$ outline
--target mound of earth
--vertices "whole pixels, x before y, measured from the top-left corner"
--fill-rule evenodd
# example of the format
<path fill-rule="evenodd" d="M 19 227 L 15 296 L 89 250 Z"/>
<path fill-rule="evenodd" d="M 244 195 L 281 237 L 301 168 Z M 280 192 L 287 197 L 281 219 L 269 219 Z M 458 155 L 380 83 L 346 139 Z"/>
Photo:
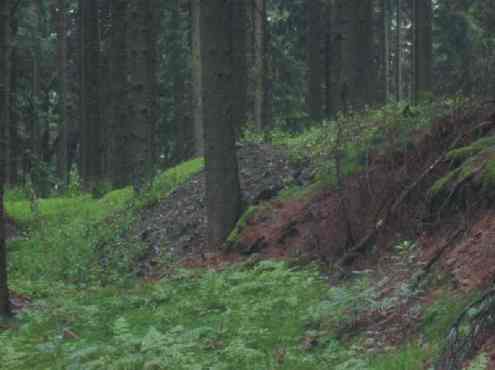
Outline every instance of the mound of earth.
<path fill-rule="evenodd" d="M 150 248 L 152 255 L 164 255 L 179 258 L 194 254 L 196 256 L 207 254 L 206 248 L 207 238 L 207 230 L 205 186 L 205 172 L 203 171 L 194 176 L 186 183 L 180 186 L 157 206 L 143 211 L 137 225 L 136 230 L 140 230 L 142 240 L 146 242 Z M 240 178 L 243 201 L 248 206 L 273 198 L 279 191 L 283 189 L 286 182 L 292 179 L 294 171 L 290 169 L 287 153 L 268 144 L 261 144 L 245 143 L 238 146 L 238 157 Z"/>

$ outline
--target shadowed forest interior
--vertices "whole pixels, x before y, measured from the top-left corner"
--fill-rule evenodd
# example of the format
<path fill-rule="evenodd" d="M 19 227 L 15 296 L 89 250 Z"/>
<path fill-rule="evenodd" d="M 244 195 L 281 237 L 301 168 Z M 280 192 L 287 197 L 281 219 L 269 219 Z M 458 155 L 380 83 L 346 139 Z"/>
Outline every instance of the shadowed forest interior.
<path fill-rule="evenodd" d="M 0 0 L 0 369 L 87 369 L 262 370 L 266 369 L 415 370 L 495 369 L 495 6 L 494 0 Z"/>

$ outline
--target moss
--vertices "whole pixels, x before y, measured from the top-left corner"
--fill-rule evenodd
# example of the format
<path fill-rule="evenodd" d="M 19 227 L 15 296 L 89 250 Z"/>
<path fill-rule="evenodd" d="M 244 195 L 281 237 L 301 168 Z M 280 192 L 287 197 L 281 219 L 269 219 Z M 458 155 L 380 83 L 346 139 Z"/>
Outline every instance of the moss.
<path fill-rule="evenodd" d="M 453 160 L 454 162 L 461 163 L 469 158 L 477 155 L 486 150 L 491 148 L 491 147 L 495 146 L 495 136 L 491 136 L 489 137 L 485 137 L 478 140 L 470 145 L 455 149 L 449 152 L 448 155 L 449 159 Z"/>
<path fill-rule="evenodd" d="M 226 242 L 226 246 L 229 247 L 235 246 L 238 242 L 241 234 L 247 224 L 251 219 L 257 212 L 260 208 L 257 206 L 251 206 L 244 212 L 238 221 L 236 225 L 229 235 Z"/>
<path fill-rule="evenodd" d="M 495 188 L 495 158 L 491 159 L 489 159 L 485 165 L 482 172 L 481 179 L 484 193 L 485 192 L 490 192 L 494 190 Z"/>
<path fill-rule="evenodd" d="M 431 197 L 435 197 L 446 192 L 452 183 L 454 179 L 456 179 L 460 170 L 459 169 L 455 169 L 455 170 L 449 172 L 444 176 L 437 180 L 430 189 L 429 192 Z"/>

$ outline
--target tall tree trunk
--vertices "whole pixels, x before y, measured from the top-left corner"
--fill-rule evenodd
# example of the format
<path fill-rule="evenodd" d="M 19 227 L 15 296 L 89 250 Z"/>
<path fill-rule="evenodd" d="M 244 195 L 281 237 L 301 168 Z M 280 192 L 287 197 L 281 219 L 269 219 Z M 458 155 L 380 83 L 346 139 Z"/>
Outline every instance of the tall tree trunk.
<path fill-rule="evenodd" d="M 142 191 L 145 185 L 150 178 L 149 167 L 147 163 L 150 157 L 151 147 L 149 142 L 150 136 L 150 122 L 149 77 L 148 73 L 150 50 L 147 38 L 148 27 L 147 10 L 147 4 L 148 0 L 133 0 L 130 2 L 128 32 L 129 64 L 129 74 L 130 92 L 129 97 L 132 104 L 129 104 L 129 119 L 132 123 L 130 139 L 131 170 L 134 188 L 138 192 Z"/>
<path fill-rule="evenodd" d="M 43 155 L 43 136 L 46 129 L 41 113 L 42 105 L 41 72 L 41 57 L 42 59 L 41 39 L 43 32 L 42 5 L 40 0 L 34 0 L 31 4 L 31 10 L 32 16 L 35 21 L 35 25 L 32 35 L 32 93 L 32 110 L 30 139 L 31 141 L 31 177 L 33 186 L 38 195 L 45 196 L 47 192 L 46 185 L 46 175 L 44 166 L 42 165 Z"/>
<path fill-rule="evenodd" d="M 192 117 L 192 89 L 188 89 L 190 81 L 184 68 L 183 63 L 189 52 L 185 46 L 183 37 L 184 29 L 183 24 L 185 19 L 189 19 L 184 10 L 185 4 L 185 0 L 175 0 L 175 5 L 171 19 L 169 28 L 173 31 L 174 46 L 171 52 L 173 53 L 172 60 L 172 70 L 174 77 L 174 103 L 176 138 L 175 156 L 176 162 L 181 162 L 189 159 L 194 156 L 194 133 Z"/>
<path fill-rule="evenodd" d="M 432 15 L 432 0 L 418 0 L 414 1 L 415 7 L 414 11 L 415 15 L 415 74 L 415 102 L 418 103 L 425 100 L 430 100 L 432 97 Z"/>
<path fill-rule="evenodd" d="M 153 179 L 158 161 L 159 131 L 159 102 L 158 97 L 159 93 L 158 74 L 158 38 L 160 30 L 162 2 L 161 0 L 148 0 L 146 3 L 146 43 L 147 47 L 146 58 L 146 70 L 147 74 L 146 79 L 146 99 L 148 107 L 147 127 L 148 133 L 148 149 L 146 153 L 147 156 L 145 166 L 145 175 L 148 180 Z"/>
<path fill-rule="evenodd" d="M 360 68 L 359 65 L 360 62 L 357 57 L 358 53 L 359 37 L 359 0 L 337 0 L 338 22 L 338 26 L 340 30 L 338 37 L 339 42 L 340 64 L 338 91 L 341 109 L 344 113 L 348 112 L 351 108 L 359 107 L 361 93 L 358 89 L 357 82 Z"/>
<path fill-rule="evenodd" d="M 231 4 L 223 0 L 201 1 L 201 54 L 204 97 L 205 146 L 207 202 L 208 228 L 208 244 L 210 248 L 218 248 L 225 240 L 239 218 L 241 210 L 241 197 L 238 173 L 238 168 L 235 147 L 235 137 L 232 119 L 233 97 L 233 89 L 238 87 L 233 85 L 233 74 L 238 72 L 233 70 L 231 22 L 237 22 L 231 18 Z"/>
<path fill-rule="evenodd" d="M 233 91 L 234 95 L 233 100 L 233 121 L 236 137 L 239 138 L 242 127 L 246 123 L 247 105 L 247 86 L 248 80 L 247 57 L 247 37 L 246 35 L 248 27 L 247 4 L 248 0 L 239 0 L 232 2 L 231 6 L 232 10 L 231 18 L 233 19 L 231 33 L 232 31 L 233 61 L 233 67 L 236 72 L 233 76 L 233 82 L 236 87 Z"/>
<path fill-rule="evenodd" d="M 265 58 L 264 54 L 265 50 L 264 44 L 265 38 L 264 34 L 265 32 L 265 0 L 254 0 L 254 47 L 255 59 L 254 63 L 255 75 L 255 90 L 254 113 L 256 126 L 259 131 L 265 130 L 265 122 L 263 122 L 264 90 L 264 74 L 266 73 L 264 70 L 265 63 L 264 62 Z"/>
<path fill-rule="evenodd" d="M 373 63 L 373 32 L 372 17 L 373 11 L 372 0 L 359 0 L 359 8 L 357 30 L 357 50 L 356 57 L 357 61 L 356 65 L 358 69 L 356 79 L 357 92 L 356 90 L 359 107 L 361 107 L 372 102 L 375 97 L 374 94 L 372 82 Z"/>
<path fill-rule="evenodd" d="M 70 170 L 68 167 L 68 134 L 70 129 L 69 124 L 69 120 L 67 120 L 66 89 L 66 47 L 65 16 L 66 8 L 65 0 L 56 0 L 56 11 L 54 11 L 56 18 L 57 46 L 57 58 L 56 62 L 57 70 L 58 94 L 59 95 L 58 106 L 58 112 L 60 120 L 57 154 L 57 174 L 59 179 L 62 180 L 63 187 L 66 188 L 69 184 L 69 174 Z"/>
<path fill-rule="evenodd" d="M 111 5 L 112 20 L 110 61 L 112 78 L 111 81 L 112 86 L 111 91 L 111 120 L 112 144 L 111 153 L 112 171 L 111 175 L 112 179 L 112 183 L 115 188 L 121 188 L 131 184 L 131 173 L 129 169 L 129 164 L 130 158 L 129 149 L 130 133 L 128 117 L 127 53 L 126 32 L 126 21 L 128 5 L 128 0 L 112 0 Z"/>
<path fill-rule="evenodd" d="M 9 106 L 10 98 L 9 94 L 10 76 L 10 34 L 10 0 L 1 0 L 0 3 L 0 145 L 0 242 L 0 316 L 5 316 L 10 313 L 7 274 L 7 253 L 5 239 L 4 189 L 6 164 L 5 160 L 7 149 L 7 145 L 5 145 L 5 140 L 9 125 Z"/>
<path fill-rule="evenodd" d="M 307 75 L 307 94 L 306 101 L 309 117 L 316 122 L 320 121 L 322 117 L 322 93 L 323 67 L 321 54 L 322 44 L 322 19 L 323 5 L 320 0 L 305 0 L 306 22 L 306 53 Z"/>
<path fill-rule="evenodd" d="M 401 0 L 396 0 L 396 17 L 395 21 L 396 25 L 395 36 L 395 71 L 396 101 L 399 102 L 402 98 L 402 47 L 401 42 L 402 20 L 401 14 L 402 10 L 402 4 Z"/>
<path fill-rule="evenodd" d="M 331 118 L 335 115 L 334 92 L 334 74 L 336 58 L 334 54 L 335 52 L 334 27 L 335 23 L 335 12 L 334 1 L 327 0 L 324 7 L 324 13 L 325 21 L 323 22 L 325 39 L 324 42 L 324 60 L 325 82 L 325 112 L 327 118 Z"/>
<path fill-rule="evenodd" d="M 202 86 L 201 39 L 200 21 L 201 17 L 201 0 L 191 0 L 192 25 L 192 92 L 194 137 L 195 145 L 195 152 L 196 156 L 203 156 L 205 151 L 204 134 L 203 109 L 203 90 Z"/>
<path fill-rule="evenodd" d="M 388 59 L 388 34 L 387 29 L 388 25 L 387 18 L 387 7 L 386 2 L 389 0 L 378 0 L 377 2 L 378 8 L 376 22 L 377 41 L 376 64 L 376 74 L 375 87 L 377 92 L 375 102 L 378 104 L 385 104 L 388 98 L 387 93 L 388 93 L 386 85 L 387 83 L 387 75 L 388 69 L 387 65 Z"/>
<path fill-rule="evenodd" d="M 18 168 L 20 153 L 21 153 L 19 140 L 18 125 L 19 122 L 17 108 L 17 97 L 16 93 L 17 87 L 16 48 L 14 44 L 11 50 L 10 67 L 10 100 L 9 104 L 10 112 L 10 120 L 8 132 L 8 149 L 9 153 L 7 155 L 8 162 L 7 167 L 7 175 L 6 183 L 14 188 L 18 183 Z M 11 36 L 12 43 L 15 38 L 16 31 L 14 26 Z"/>
<path fill-rule="evenodd" d="M 99 83 L 99 69 L 100 63 L 98 21 L 98 9 L 96 0 L 80 0 L 81 26 L 81 143 L 81 160 L 83 187 L 84 190 L 94 192 L 103 176 L 102 169 L 102 158 L 103 152 L 101 135 L 99 93 L 100 88 Z"/>

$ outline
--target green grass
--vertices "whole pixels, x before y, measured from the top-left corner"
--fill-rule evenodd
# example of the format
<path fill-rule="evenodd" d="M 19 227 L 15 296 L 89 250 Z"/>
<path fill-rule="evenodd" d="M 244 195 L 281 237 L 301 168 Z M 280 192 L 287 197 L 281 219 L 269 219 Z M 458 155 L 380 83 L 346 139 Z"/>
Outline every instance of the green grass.
<path fill-rule="evenodd" d="M 138 242 L 129 243 L 127 236 L 138 212 L 142 208 L 154 204 L 203 167 L 203 161 L 198 159 L 183 164 L 165 172 L 155 180 L 150 190 L 144 195 L 135 195 L 131 188 L 127 188 L 110 192 L 100 199 L 94 199 L 88 195 L 82 195 L 70 197 L 42 199 L 33 204 L 25 200 L 7 200 L 6 205 L 7 212 L 29 235 L 29 240 L 19 239 L 9 243 L 10 274 L 13 287 L 21 291 L 39 294 L 44 291 L 43 287 L 52 283 L 62 281 L 67 284 L 88 285 L 113 281 L 124 281 L 132 275 L 130 266 L 143 250 Z"/>

